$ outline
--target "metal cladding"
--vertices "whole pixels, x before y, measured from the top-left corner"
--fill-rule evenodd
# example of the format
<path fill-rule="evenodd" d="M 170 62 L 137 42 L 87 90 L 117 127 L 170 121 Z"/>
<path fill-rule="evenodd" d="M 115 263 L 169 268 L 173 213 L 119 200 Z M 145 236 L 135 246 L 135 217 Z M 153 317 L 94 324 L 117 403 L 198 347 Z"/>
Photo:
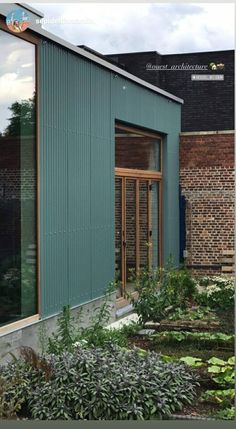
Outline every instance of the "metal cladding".
<path fill-rule="evenodd" d="M 115 120 L 157 131 L 164 134 L 164 167 L 163 176 L 164 208 L 164 260 L 171 254 L 177 262 L 179 257 L 178 170 L 180 118 L 180 104 L 102 66 L 48 40 L 42 40 L 39 46 L 39 96 L 40 110 L 39 114 L 40 130 L 40 274 L 41 312 L 42 316 L 52 315 L 61 310 L 63 305 L 69 304 L 73 307 L 102 296 L 108 284 L 114 277 L 115 247 L 115 223 L 114 219 L 115 203 L 114 193 L 115 189 L 114 178 Z"/>

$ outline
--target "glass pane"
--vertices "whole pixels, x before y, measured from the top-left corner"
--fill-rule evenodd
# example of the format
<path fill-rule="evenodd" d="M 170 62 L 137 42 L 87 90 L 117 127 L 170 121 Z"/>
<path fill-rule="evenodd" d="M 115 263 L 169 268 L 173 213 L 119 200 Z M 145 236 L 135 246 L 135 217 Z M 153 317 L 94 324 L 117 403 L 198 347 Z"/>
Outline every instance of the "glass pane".
<path fill-rule="evenodd" d="M 115 137 L 116 135 L 115 161 L 116 167 L 121 168 L 140 169 L 145 170 L 160 171 L 160 157 L 161 141 L 158 137 L 156 138 L 149 137 L 141 134 L 137 134 L 122 130 L 117 127 Z"/>
<path fill-rule="evenodd" d="M 139 206 L 140 228 L 140 268 L 144 268 L 147 269 L 148 267 L 148 247 L 149 243 L 148 224 L 148 181 L 140 181 L 139 196 L 139 200 L 140 202 Z"/>
<path fill-rule="evenodd" d="M 158 196 L 159 186 L 158 182 L 153 181 L 155 182 L 152 182 L 151 191 L 151 227 L 152 233 L 151 240 L 152 248 L 151 246 L 152 252 L 152 267 L 155 268 L 159 265 L 159 248 L 158 244 L 159 238 L 159 224 L 158 220 L 159 212 L 159 207 L 158 202 L 159 204 Z"/>
<path fill-rule="evenodd" d="M 121 179 L 116 177 L 115 180 L 115 275 L 117 280 L 121 281 L 122 279 L 122 181 Z M 119 297 L 122 291 L 118 291 L 117 293 L 117 297 Z"/>
<path fill-rule="evenodd" d="M 0 30 L 1 61 L 0 66 L 0 304 L 0 324 L 9 323 L 36 313 L 36 180 L 36 161 L 35 104 L 35 46 L 19 38 Z"/>
<path fill-rule="evenodd" d="M 126 281 L 129 282 L 132 272 L 134 273 L 136 270 L 136 181 L 132 179 L 126 179 Z"/>

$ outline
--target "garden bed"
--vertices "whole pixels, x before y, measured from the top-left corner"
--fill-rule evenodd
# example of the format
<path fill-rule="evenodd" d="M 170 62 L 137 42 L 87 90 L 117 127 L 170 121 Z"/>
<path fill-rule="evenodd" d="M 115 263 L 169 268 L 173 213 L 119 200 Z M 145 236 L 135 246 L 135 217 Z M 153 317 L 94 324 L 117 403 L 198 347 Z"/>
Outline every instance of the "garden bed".
<path fill-rule="evenodd" d="M 137 347 L 143 350 L 155 352 L 162 355 L 165 358 L 177 360 L 187 356 L 200 359 L 205 362 L 213 357 L 227 361 L 234 353 L 232 345 L 228 347 L 228 349 L 217 347 L 211 349 L 207 349 L 199 346 L 197 347 L 190 343 L 186 342 L 172 343 L 165 341 L 158 342 L 151 336 L 147 337 L 147 336 L 134 335 L 129 337 L 129 348 Z M 200 367 L 194 369 L 198 376 L 200 385 L 197 391 L 196 399 L 194 401 L 191 405 L 188 404 L 183 407 L 181 411 L 174 414 L 188 418 L 190 417 L 195 418 L 199 417 L 206 418 L 217 418 L 217 413 L 221 412 L 221 404 L 204 401 L 200 399 L 207 391 L 217 389 L 219 388 L 209 375 L 206 367 Z"/>
<path fill-rule="evenodd" d="M 146 351 L 151 351 L 160 354 L 165 361 L 184 361 L 187 365 L 192 366 L 199 376 L 200 384 L 197 399 L 190 405 L 185 406 L 179 414 L 184 414 L 189 417 L 194 416 L 213 417 L 231 420 L 234 416 L 233 402 L 235 394 L 233 389 L 234 379 L 233 357 L 234 351 L 234 279 L 221 276 L 194 278 L 186 269 L 176 270 L 171 263 L 164 269 L 158 269 L 150 271 L 142 270 L 135 276 L 135 284 L 140 297 L 132 303 L 142 323 L 142 331 L 134 335 L 129 335 L 129 347 L 138 347 Z"/>
<path fill-rule="evenodd" d="M 213 356 L 223 359 L 228 359 L 233 353 L 233 351 L 218 348 L 209 350 L 199 348 L 195 348 L 192 344 L 183 344 L 185 345 L 178 344 L 172 345 L 163 342 L 161 345 L 156 343 L 150 339 L 144 336 L 135 335 L 128 339 L 129 344 L 129 348 L 138 347 L 147 351 L 155 351 L 156 353 L 160 353 L 164 355 L 174 356 L 180 358 L 186 356 L 191 356 L 201 358 L 205 358 L 209 359 Z"/>
<path fill-rule="evenodd" d="M 58 319 L 58 329 L 49 338 L 43 330 L 40 336 L 42 353 L 38 354 L 28 348 L 23 348 L 21 358 L 15 361 L 6 368 L 0 368 L 0 418 L 10 418 L 54 420 L 133 419 L 234 419 L 234 379 L 233 290 L 232 283 L 218 278 L 214 280 L 215 284 L 206 287 L 206 291 L 198 295 L 195 282 L 187 272 L 169 270 L 163 274 L 163 269 L 160 273 L 144 273 L 138 299 L 134 305 L 139 317 L 139 322 L 132 322 L 117 329 L 106 326 L 110 315 L 107 295 L 104 305 L 92 317 L 90 327 L 82 328 L 77 321 L 72 319 L 69 306 L 64 307 L 62 313 Z M 163 288 L 160 293 L 160 281 Z"/>

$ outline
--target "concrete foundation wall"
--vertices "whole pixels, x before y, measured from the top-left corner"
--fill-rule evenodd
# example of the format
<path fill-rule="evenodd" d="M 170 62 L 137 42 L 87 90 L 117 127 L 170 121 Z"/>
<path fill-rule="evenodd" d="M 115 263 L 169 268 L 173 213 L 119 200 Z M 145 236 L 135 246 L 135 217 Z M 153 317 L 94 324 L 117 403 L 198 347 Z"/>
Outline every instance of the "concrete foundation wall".
<path fill-rule="evenodd" d="M 33 323 L 20 329 L 16 329 L 8 333 L 0 334 L 0 365 L 13 359 L 9 352 L 13 353 L 15 356 L 19 356 L 21 346 L 25 346 L 32 347 L 35 351 L 40 352 L 42 351 L 42 341 L 40 341 L 40 332 L 44 339 L 43 343 L 46 342 L 48 337 L 57 330 L 57 321 L 59 314 L 58 314 Z M 92 318 L 96 313 L 96 309 L 100 308 L 104 302 L 104 297 L 103 297 L 77 307 L 71 310 L 72 316 L 76 319 L 78 316 L 78 325 L 83 326 L 87 326 L 91 325 Z M 115 303 L 116 295 L 114 292 L 109 299 L 110 315 L 110 319 L 108 323 L 113 323 L 116 319 L 116 307 Z M 78 315 L 82 309 L 81 317 Z"/>

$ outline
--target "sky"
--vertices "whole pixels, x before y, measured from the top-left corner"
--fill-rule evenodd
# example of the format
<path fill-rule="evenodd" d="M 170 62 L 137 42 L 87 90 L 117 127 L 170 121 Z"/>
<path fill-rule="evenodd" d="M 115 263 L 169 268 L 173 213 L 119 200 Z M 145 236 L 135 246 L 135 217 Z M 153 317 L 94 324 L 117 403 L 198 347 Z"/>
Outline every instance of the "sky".
<path fill-rule="evenodd" d="M 234 49 L 234 12 L 232 4 L 181 3 L 153 3 L 102 3 L 98 4 L 92 3 L 77 3 L 73 4 L 63 3 L 52 4 L 48 3 L 32 3 L 33 7 L 42 11 L 47 19 L 57 19 L 57 23 L 47 23 L 43 25 L 47 30 L 76 45 L 86 45 L 104 54 L 115 53 L 154 50 L 164 54 Z M 2 31 L 1 38 L 1 52 L 0 73 L 0 132 L 3 132 L 9 121 L 10 114 L 9 107 L 16 99 L 20 101 L 32 97 L 35 83 L 34 78 L 34 54 L 33 47 L 20 39 L 10 37 Z"/>
<path fill-rule="evenodd" d="M 220 3 L 176 3 L 96 3 L 59 3 L 55 4 L 45 3 L 28 3 L 33 7 L 43 12 L 46 19 L 52 18 L 62 20 L 63 23 L 46 23 L 42 26 L 49 31 L 76 45 L 86 45 L 104 54 L 153 50 L 164 54 L 234 49 L 234 4 Z"/>
<path fill-rule="evenodd" d="M 11 115 L 9 108 L 15 101 L 19 101 L 32 98 L 35 87 L 35 66 L 34 62 L 35 52 L 33 45 L 18 38 L 9 36 L 6 32 L 1 32 L 0 37 L 1 52 L 0 73 L 0 132 L 3 132 L 5 128 L 9 123 L 9 119 Z"/>

